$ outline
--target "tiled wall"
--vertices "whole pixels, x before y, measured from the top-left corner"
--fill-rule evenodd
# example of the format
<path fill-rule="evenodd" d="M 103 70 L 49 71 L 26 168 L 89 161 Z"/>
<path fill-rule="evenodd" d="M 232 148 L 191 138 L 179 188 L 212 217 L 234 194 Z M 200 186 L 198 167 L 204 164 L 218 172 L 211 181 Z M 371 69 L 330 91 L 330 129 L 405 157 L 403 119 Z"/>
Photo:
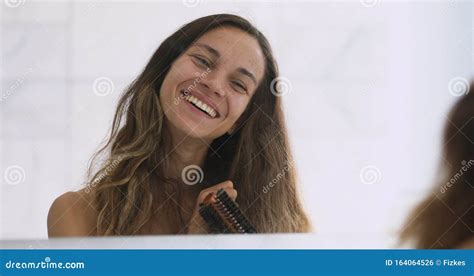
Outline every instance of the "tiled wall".
<path fill-rule="evenodd" d="M 282 74 L 291 82 L 291 92 L 284 98 L 288 122 L 306 206 L 319 232 L 349 234 L 370 239 L 371 233 L 387 233 L 386 245 L 393 242 L 393 236 L 410 207 L 430 186 L 439 160 L 440 132 L 448 109 L 456 98 L 448 92 L 448 82 L 455 77 L 469 78 L 473 74 L 472 27 L 472 4 L 468 2 L 397 4 L 383 1 L 323 2 L 296 2 L 273 1 L 250 3 L 196 1 L 154 2 L 49 2 L 4 0 L 1 6 L 1 45 L 0 158 L 1 239 L 46 238 L 46 214 L 54 198 L 66 191 L 78 189 L 82 183 L 87 163 L 110 127 L 115 104 L 124 87 L 138 74 L 161 41 L 184 23 L 206 14 L 228 12 L 240 14 L 250 19 L 267 35 L 275 51 Z M 93 90 L 94 82 L 105 78 L 108 82 L 103 96 Z M 375 183 L 370 184 L 360 175 L 367 171 L 375 173 Z"/>

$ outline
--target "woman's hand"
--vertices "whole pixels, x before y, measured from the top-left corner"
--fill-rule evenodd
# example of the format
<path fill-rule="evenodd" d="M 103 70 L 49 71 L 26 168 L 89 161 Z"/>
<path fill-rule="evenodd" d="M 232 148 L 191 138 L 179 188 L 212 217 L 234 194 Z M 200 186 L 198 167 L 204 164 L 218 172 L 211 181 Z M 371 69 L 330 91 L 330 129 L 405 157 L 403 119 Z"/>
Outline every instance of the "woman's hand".
<path fill-rule="evenodd" d="M 203 234 L 208 232 L 208 228 L 205 222 L 202 218 L 199 213 L 199 206 L 210 193 L 216 194 L 219 189 L 224 189 L 227 193 L 231 199 L 235 201 L 237 196 L 237 191 L 233 187 L 233 183 L 229 180 L 223 182 L 208 188 L 202 190 L 199 194 L 197 198 L 193 214 L 190 221 L 188 225 L 187 234 Z"/>

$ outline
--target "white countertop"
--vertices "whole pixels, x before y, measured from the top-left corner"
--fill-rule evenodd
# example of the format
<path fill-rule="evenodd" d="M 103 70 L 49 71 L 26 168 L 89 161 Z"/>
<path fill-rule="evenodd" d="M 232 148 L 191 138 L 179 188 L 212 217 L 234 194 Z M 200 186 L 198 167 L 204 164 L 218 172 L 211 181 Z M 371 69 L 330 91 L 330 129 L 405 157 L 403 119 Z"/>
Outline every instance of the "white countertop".
<path fill-rule="evenodd" d="M 395 243 L 391 237 L 372 234 L 349 234 L 344 234 L 232 234 L 210 235 L 178 235 L 144 236 L 96 237 L 59 238 L 40 240 L 6 240 L 0 241 L 1 248 L 6 249 L 125 249 L 382 249 L 393 248 Z"/>

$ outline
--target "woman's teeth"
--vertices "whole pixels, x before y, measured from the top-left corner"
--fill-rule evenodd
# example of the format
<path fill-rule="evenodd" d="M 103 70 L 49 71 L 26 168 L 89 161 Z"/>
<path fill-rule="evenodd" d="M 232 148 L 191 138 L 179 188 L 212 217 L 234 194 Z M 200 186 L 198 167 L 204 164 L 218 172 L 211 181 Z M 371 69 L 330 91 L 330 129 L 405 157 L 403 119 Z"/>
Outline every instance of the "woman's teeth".
<path fill-rule="evenodd" d="M 213 118 L 215 118 L 217 114 L 217 112 L 212 108 L 191 95 L 188 95 L 184 98 L 188 101 L 192 103 L 197 107 L 208 114 L 210 116 Z"/>

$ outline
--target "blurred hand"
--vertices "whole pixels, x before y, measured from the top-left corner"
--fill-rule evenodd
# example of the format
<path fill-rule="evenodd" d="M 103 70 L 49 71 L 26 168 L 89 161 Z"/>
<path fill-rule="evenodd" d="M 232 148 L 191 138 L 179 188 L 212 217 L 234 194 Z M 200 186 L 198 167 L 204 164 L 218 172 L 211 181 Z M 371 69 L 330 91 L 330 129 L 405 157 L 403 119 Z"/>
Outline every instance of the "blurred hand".
<path fill-rule="evenodd" d="M 187 234 L 201 234 L 208 233 L 208 228 L 205 222 L 202 218 L 199 213 L 199 206 L 210 193 L 217 194 L 217 190 L 224 189 L 232 200 L 235 201 L 237 196 L 237 191 L 233 187 L 233 183 L 229 180 L 223 182 L 208 188 L 202 190 L 199 194 L 196 200 L 195 208 L 187 229 Z"/>

